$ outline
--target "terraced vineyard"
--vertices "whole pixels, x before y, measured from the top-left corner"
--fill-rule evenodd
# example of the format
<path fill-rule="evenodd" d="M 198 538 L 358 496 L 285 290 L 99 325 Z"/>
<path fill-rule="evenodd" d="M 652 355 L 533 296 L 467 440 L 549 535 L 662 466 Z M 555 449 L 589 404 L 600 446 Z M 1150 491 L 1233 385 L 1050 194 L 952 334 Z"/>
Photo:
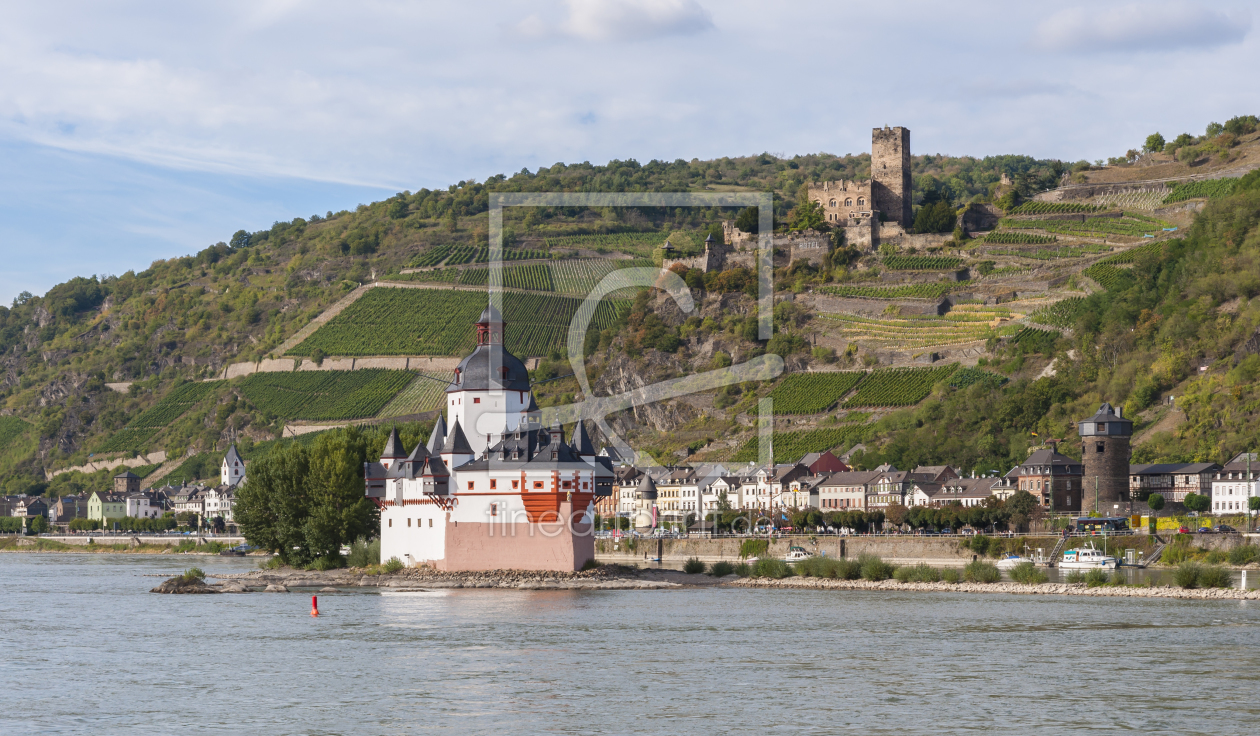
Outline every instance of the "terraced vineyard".
<path fill-rule="evenodd" d="M 264 414 L 285 419 L 334 421 L 373 417 L 416 378 L 410 371 L 367 369 L 353 371 L 299 371 L 280 373 L 255 373 L 242 380 L 240 389 L 245 398 Z"/>
<path fill-rule="evenodd" d="M 1021 220 L 1002 218 L 998 227 L 1012 230 L 1039 229 L 1048 232 L 1085 237 L 1105 237 L 1111 235 L 1134 237 L 1160 232 L 1165 228 L 1170 226 L 1168 222 L 1126 211 L 1120 218 L 1099 217 L 1087 217 L 1084 222 L 1065 220 L 1033 219 Z"/>
<path fill-rule="evenodd" d="M 647 254 L 666 240 L 668 233 L 662 232 L 649 232 L 647 233 L 622 233 L 547 237 L 544 242 L 547 248 L 581 248 L 597 250 L 604 252 L 621 252 Z"/>
<path fill-rule="evenodd" d="M 997 388 L 1007 381 L 1007 378 L 998 374 L 975 367 L 963 367 L 954 372 L 950 380 L 950 386 L 957 388 L 965 388 L 978 384 L 991 389 Z"/>
<path fill-rule="evenodd" d="M 948 270 L 955 269 L 961 266 L 963 262 L 963 258 L 936 256 L 887 256 L 882 259 L 883 266 L 890 270 Z"/>
<path fill-rule="evenodd" d="M 489 261 L 489 248 L 463 245 L 440 245 L 429 249 L 413 258 L 409 265 L 413 267 L 427 267 L 439 265 L 444 261 L 450 266 L 472 263 L 485 263 Z M 503 261 L 546 259 L 551 256 L 546 251 L 512 248 L 502 248 Z"/>
<path fill-rule="evenodd" d="M 967 281 L 915 284 L 887 287 L 839 285 L 819 287 L 818 291 L 825 294 L 841 297 L 861 297 L 883 299 L 918 298 L 938 299 L 946 295 L 951 291 L 966 284 Z"/>
<path fill-rule="evenodd" d="M 1059 332 L 1052 330 L 1045 330 L 1029 327 L 1024 327 L 1010 340 L 1016 344 L 1024 345 L 1029 348 L 1040 351 L 1047 350 L 1060 336 Z"/>
<path fill-rule="evenodd" d="M 220 382 L 215 381 L 185 383 L 174 389 L 156 404 L 134 418 L 122 429 L 112 435 L 97 451 L 101 453 L 136 451 L 146 449 L 148 441 L 158 432 L 173 422 L 215 390 Z"/>
<path fill-rule="evenodd" d="M 383 417 L 396 417 L 424 412 L 443 407 L 445 398 L 445 389 L 451 378 L 449 373 L 418 372 L 413 381 L 392 399 L 376 416 Z"/>
<path fill-rule="evenodd" d="M 796 373 L 787 376 L 771 391 L 770 396 L 774 401 L 773 407 L 776 413 L 791 414 L 813 414 L 823 412 L 852 389 L 866 374 L 860 371 Z"/>
<path fill-rule="evenodd" d="M 1139 258 L 1148 253 L 1157 252 L 1163 247 L 1161 243 L 1151 242 L 1113 255 L 1100 260 L 1081 273 L 1094 280 L 1106 290 L 1111 290 L 1119 286 L 1126 277 L 1128 269 L 1118 267 L 1135 263 Z"/>
<path fill-rule="evenodd" d="M 859 384 L 856 394 L 843 404 L 843 408 L 909 406 L 918 403 L 928 396 L 936 383 L 949 379 L 958 367 L 956 363 L 945 366 L 930 368 L 897 368 L 874 371 Z"/>
<path fill-rule="evenodd" d="M 1084 304 L 1084 299 L 1080 297 L 1070 297 L 1034 311 L 1030 316 L 1030 320 L 1035 323 L 1056 327 L 1069 328 L 1074 326 Z"/>
<path fill-rule="evenodd" d="M 798 461 L 803 455 L 813 452 L 822 452 L 834 449 L 845 449 L 865 439 L 868 430 L 864 424 L 855 423 L 841 425 L 831 428 L 794 432 L 772 432 L 773 463 L 785 463 Z M 759 440 L 755 435 L 742 445 L 732 458 L 732 462 L 758 462 Z"/>
<path fill-rule="evenodd" d="M 1091 198 L 1091 202 L 1104 209 L 1143 210 L 1151 211 L 1159 207 L 1164 201 L 1166 189 L 1157 191 L 1137 191 L 1100 195 Z"/>
<path fill-rule="evenodd" d="M 1050 260 L 1081 257 L 1110 251 L 1110 246 L 1101 244 L 1082 244 L 1078 246 L 1067 246 L 1055 249 L 1020 250 L 1010 249 L 986 249 L 986 255 L 994 255 L 1027 258 L 1039 260 Z"/>
<path fill-rule="evenodd" d="M 1096 211 L 1102 208 L 1082 203 L 1028 201 L 1012 209 L 1008 214 L 1016 215 L 1031 214 L 1087 213 Z"/>
<path fill-rule="evenodd" d="M 1230 196 L 1233 192 L 1238 179 L 1230 178 L 1216 179 L 1187 182 L 1176 185 L 1162 200 L 1161 204 L 1169 204 L 1197 198 L 1216 198 Z"/>
<path fill-rule="evenodd" d="M 823 314 L 820 318 L 829 324 L 828 332 L 842 339 L 870 347 L 928 348 L 976 342 L 1013 333 L 1018 329 L 1011 325 L 990 326 L 989 322 L 1000 317 L 1009 317 L 1009 312 L 998 313 L 967 312 L 951 313 L 943 317 L 923 316 L 878 319 L 846 314 Z"/>
<path fill-rule="evenodd" d="M 1047 244 L 1057 241 L 1057 237 L 1040 235 L 1029 233 L 1002 231 L 994 231 L 987 234 L 981 242 L 999 244 Z"/>
<path fill-rule="evenodd" d="M 463 355 L 471 352 L 475 342 L 474 323 L 486 306 L 486 295 L 470 291 L 388 288 L 374 288 L 317 330 L 288 354 L 308 357 L 317 348 L 326 355 L 345 356 L 393 355 Z M 566 344 L 568 325 L 582 304 L 582 299 L 562 296 L 508 292 L 503 295 L 507 348 L 518 356 L 545 355 Z M 629 301 L 605 299 L 596 307 L 592 324 L 598 330 L 612 326 L 629 307 Z"/>

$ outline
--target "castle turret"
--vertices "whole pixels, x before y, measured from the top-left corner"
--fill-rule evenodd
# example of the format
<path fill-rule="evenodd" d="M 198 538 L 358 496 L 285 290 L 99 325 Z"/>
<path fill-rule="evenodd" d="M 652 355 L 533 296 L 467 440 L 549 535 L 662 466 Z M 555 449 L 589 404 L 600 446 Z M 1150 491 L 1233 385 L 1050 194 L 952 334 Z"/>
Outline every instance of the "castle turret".
<path fill-rule="evenodd" d="M 1121 409 L 1104 402 L 1095 415 L 1078 423 L 1078 432 L 1082 440 L 1082 456 L 1084 471 L 1082 482 L 1082 511 L 1094 511 L 1103 516 L 1113 516 L 1128 509 L 1117 509 L 1116 505 L 1129 502 L 1129 469 L 1131 450 L 1132 421 L 1124 418 Z"/>
<path fill-rule="evenodd" d="M 648 473 L 644 473 L 636 492 L 636 511 L 634 521 L 636 529 L 652 529 L 656 524 L 656 501 L 658 497 L 658 490 L 652 478 Z"/>

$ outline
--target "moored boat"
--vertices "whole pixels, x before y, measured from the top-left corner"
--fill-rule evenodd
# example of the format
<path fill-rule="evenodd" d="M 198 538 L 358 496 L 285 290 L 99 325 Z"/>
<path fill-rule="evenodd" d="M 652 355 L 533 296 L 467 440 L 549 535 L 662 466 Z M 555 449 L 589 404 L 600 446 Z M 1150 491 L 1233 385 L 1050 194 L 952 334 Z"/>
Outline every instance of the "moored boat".
<path fill-rule="evenodd" d="M 1103 553 L 1095 548 L 1092 543 L 1088 547 L 1068 550 L 1063 553 L 1063 557 L 1058 566 L 1063 569 L 1115 569 L 1118 565 L 1118 559 Z"/>
<path fill-rule="evenodd" d="M 787 555 L 785 556 L 784 561 L 789 563 L 798 562 L 811 558 L 813 555 L 802 547 L 798 546 L 791 546 Z"/>
<path fill-rule="evenodd" d="M 1031 563 L 1034 561 L 1029 558 L 1018 555 L 1012 554 L 1004 557 L 994 564 L 1000 570 L 1009 570 L 1022 563 L 1027 562 Z"/>

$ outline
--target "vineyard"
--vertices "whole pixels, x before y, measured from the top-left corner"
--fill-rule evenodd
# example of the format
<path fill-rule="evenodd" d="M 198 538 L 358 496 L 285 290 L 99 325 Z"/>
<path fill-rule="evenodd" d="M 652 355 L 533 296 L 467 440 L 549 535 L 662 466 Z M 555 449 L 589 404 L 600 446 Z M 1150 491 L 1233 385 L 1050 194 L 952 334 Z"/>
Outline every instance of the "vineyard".
<path fill-rule="evenodd" d="M 836 449 L 844 449 L 866 438 L 867 430 L 864 424 L 853 423 L 840 425 L 832 428 L 795 432 L 772 432 L 773 463 L 786 463 L 799 461 L 805 454 Z M 758 462 L 758 438 L 754 436 L 741 446 L 732 458 L 732 462 Z"/>
<path fill-rule="evenodd" d="M 1024 250 L 1004 249 L 990 249 L 986 251 L 987 255 L 1007 256 L 1043 260 L 1049 260 L 1081 257 L 1110 251 L 1110 246 L 1099 244 L 1084 244 L 1077 246 L 1065 246 L 1061 248 L 1053 249 Z"/>
<path fill-rule="evenodd" d="M 1077 203 L 1028 201 L 1010 210 L 1008 214 L 1021 215 L 1076 213 L 1088 213 L 1097 211 L 1101 208 L 1089 204 Z"/>
<path fill-rule="evenodd" d="M 1134 263 L 1142 256 L 1153 253 L 1158 253 L 1163 247 L 1161 243 L 1157 243 L 1151 242 L 1126 250 L 1100 260 L 1098 263 L 1113 264 L 1117 265 Z"/>
<path fill-rule="evenodd" d="M 1030 316 L 1032 322 L 1049 326 L 1067 328 L 1073 327 L 1084 305 L 1084 299 L 1080 297 L 1070 297 L 1034 311 Z"/>
<path fill-rule="evenodd" d="M 1161 204 L 1169 204 L 1199 198 L 1216 198 L 1230 196 L 1233 192 L 1238 179 L 1225 178 L 1218 179 L 1195 181 L 1178 184 L 1162 200 Z"/>
<path fill-rule="evenodd" d="M 1102 209 L 1147 210 L 1154 210 L 1162 204 L 1165 197 L 1165 190 L 1157 191 L 1135 191 L 1098 195 L 1093 197 L 1091 201 Z"/>
<path fill-rule="evenodd" d="M 995 329 L 988 324 L 999 317 L 1009 316 L 1009 312 L 997 313 L 968 312 L 955 314 L 951 313 L 943 317 L 925 316 L 880 319 L 844 314 L 825 314 L 820 317 L 833 326 L 828 329 L 834 335 L 847 341 L 875 347 L 895 346 L 903 348 L 924 348 L 976 342 L 1013 333 L 1017 328 L 1010 325 L 1003 325 Z"/>
<path fill-rule="evenodd" d="M 245 398 L 264 414 L 285 419 L 333 421 L 373 417 L 415 378 L 412 372 L 377 369 L 352 371 L 300 371 L 280 373 L 256 373 L 244 378 L 239 387 Z"/>
<path fill-rule="evenodd" d="M 949 386 L 961 389 L 976 385 L 981 385 L 990 389 L 996 389 L 1008 380 L 1003 376 L 974 367 L 962 367 L 952 374 Z"/>
<path fill-rule="evenodd" d="M 1057 241 L 1057 237 L 1040 235 L 1027 233 L 1000 231 L 994 231 L 989 233 L 984 237 L 982 242 L 986 243 L 1003 244 L 1031 244 L 1035 245 L 1051 243 Z"/>
<path fill-rule="evenodd" d="M 1104 237 L 1111 235 L 1138 237 L 1162 230 L 1170 225 L 1164 221 L 1126 211 L 1122 217 L 1087 217 L 1085 221 L 1036 219 L 1018 220 L 1004 218 L 999 222 L 999 227 L 1010 229 L 1039 229 L 1049 232 L 1086 237 Z"/>
<path fill-rule="evenodd" d="M 966 284 L 966 281 L 922 284 L 915 284 L 887 287 L 836 285 L 819 287 L 818 291 L 825 294 L 841 297 L 860 297 L 881 299 L 920 298 L 937 299 L 944 296 L 954 289 Z"/>
<path fill-rule="evenodd" d="M 219 384 L 215 381 L 185 383 L 174 389 L 156 404 L 134 418 L 122 429 L 115 433 L 97 450 L 102 453 L 145 450 L 145 444 L 159 431 L 173 422 L 212 392 Z"/>
<path fill-rule="evenodd" d="M 445 262 L 449 266 L 471 263 L 489 263 L 489 248 L 464 245 L 441 245 L 429 249 L 413 258 L 408 266 L 421 268 L 435 266 Z M 507 261 L 545 259 L 550 258 L 550 254 L 544 251 L 512 248 L 502 248 L 502 260 Z"/>
<path fill-rule="evenodd" d="M 1056 331 L 1025 327 L 1018 332 L 1012 339 L 1012 343 L 1020 345 L 1029 350 L 1040 352 L 1047 352 L 1061 335 Z"/>
<path fill-rule="evenodd" d="M 934 385 L 951 377 L 958 367 L 957 363 L 935 368 L 898 368 L 874 371 L 863 381 L 859 384 L 856 394 L 842 405 L 845 408 L 910 406 L 918 403 L 930 394 Z"/>
<path fill-rule="evenodd" d="M 822 412 L 831 406 L 840 398 L 853 389 L 866 374 L 860 371 L 845 371 L 847 372 L 797 373 L 788 375 L 774 388 L 770 395 L 773 400 L 773 408 L 776 413 L 793 414 L 813 414 Z"/>
<path fill-rule="evenodd" d="M 963 259 L 954 257 L 934 256 L 887 256 L 882 259 L 884 267 L 890 270 L 949 270 L 958 268 L 962 265 Z"/>
<path fill-rule="evenodd" d="M 1082 274 L 1094 280 L 1104 289 L 1110 291 L 1121 285 L 1128 275 L 1128 269 L 1123 269 L 1107 263 L 1099 262 L 1082 271 Z"/>
<path fill-rule="evenodd" d="M 420 372 L 408 386 L 395 396 L 376 416 L 391 417 L 404 416 L 429 411 L 444 406 L 445 390 L 451 378 L 451 374 L 427 372 Z"/>
<path fill-rule="evenodd" d="M 326 355 L 345 356 L 390 355 L 463 355 L 472 351 L 475 341 L 473 325 L 486 306 L 486 295 L 470 291 L 376 288 L 369 291 L 292 350 L 290 355 L 309 356 L 318 348 Z M 518 356 L 545 355 L 566 344 L 568 325 L 583 303 L 582 299 L 551 295 L 508 292 L 503 295 L 507 348 Z M 595 309 L 592 326 L 601 330 L 612 326 L 629 307 L 628 301 L 605 299 Z"/>
<path fill-rule="evenodd" d="M 664 232 L 642 232 L 638 233 L 624 233 L 562 236 L 545 238 L 546 248 L 584 248 L 606 252 L 613 251 L 646 253 L 662 244 L 669 235 Z"/>

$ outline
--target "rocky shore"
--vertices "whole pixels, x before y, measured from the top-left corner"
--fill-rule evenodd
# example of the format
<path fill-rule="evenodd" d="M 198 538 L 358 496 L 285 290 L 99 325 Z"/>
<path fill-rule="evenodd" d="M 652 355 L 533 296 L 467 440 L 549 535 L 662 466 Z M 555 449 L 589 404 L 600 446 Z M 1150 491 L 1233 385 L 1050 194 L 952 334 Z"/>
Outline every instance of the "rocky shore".
<path fill-rule="evenodd" d="M 1104 597 L 1199 599 L 1260 600 L 1260 590 L 1221 589 L 1186 589 L 1168 586 L 1149 587 L 1137 586 L 1102 586 L 1091 588 L 1082 583 L 1047 583 L 1030 585 L 1008 582 L 988 584 L 970 583 L 902 583 L 891 579 L 878 582 L 859 580 L 844 580 L 794 577 L 782 579 L 750 578 L 737 579 L 728 584 L 733 587 L 799 589 L 931 592 L 994 593 L 1032 595 L 1062 595 Z"/>
<path fill-rule="evenodd" d="M 425 568 L 414 568 L 374 576 L 361 569 L 310 571 L 283 568 L 207 576 L 217 582 L 188 582 L 176 576 L 150 591 L 156 593 L 234 593 L 303 591 L 324 593 L 371 589 L 398 591 L 419 591 L 449 589 L 579 590 L 654 590 L 708 587 L 875 591 L 935 592 L 1145 598 L 1260 600 L 1260 590 L 1219 589 L 1185 589 L 1176 587 L 1110 586 L 1088 587 L 1084 584 L 1050 583 L 1031 585 L 1007 582 L 989 584 L 967 583 L 902 583 L 891 579 L 879 582 L 799 577 L 781 579 L 724 577 L 719 579 L 702 574 L 691 575 L 673 570 L 635 568 L 607 565 L 594 570 L 577 572 L 545 572 L 510 570 L 475 572 L 443 572 Z"/>

